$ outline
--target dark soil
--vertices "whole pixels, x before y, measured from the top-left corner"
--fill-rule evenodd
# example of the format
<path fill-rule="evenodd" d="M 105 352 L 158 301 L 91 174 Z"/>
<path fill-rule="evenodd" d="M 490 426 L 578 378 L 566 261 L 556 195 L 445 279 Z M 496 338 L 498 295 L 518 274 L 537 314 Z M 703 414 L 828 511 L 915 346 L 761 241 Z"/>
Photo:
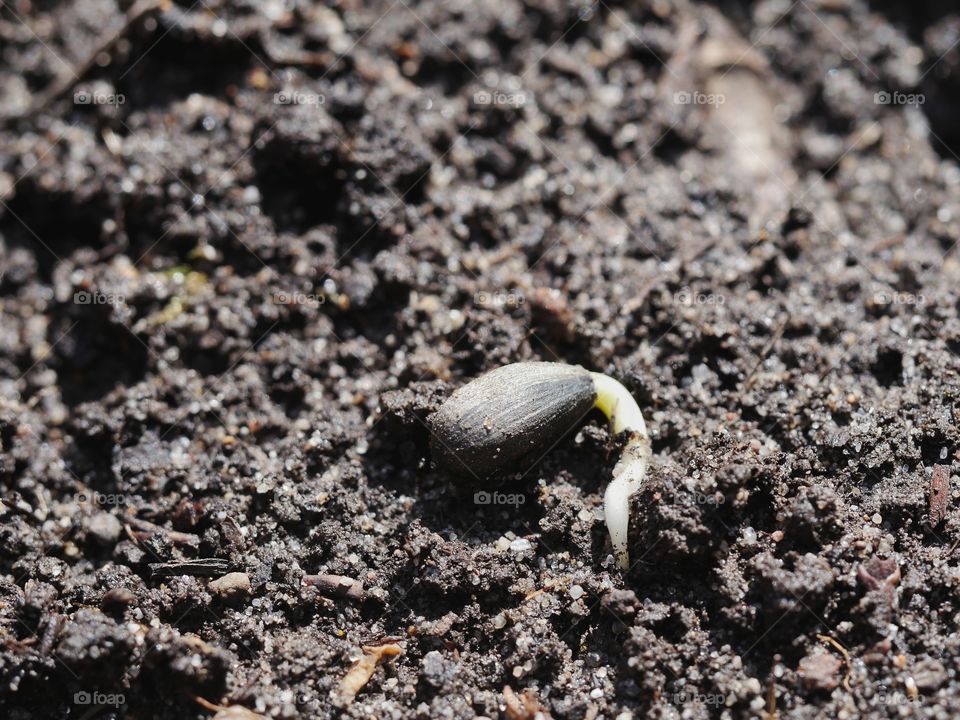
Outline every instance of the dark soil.
<path fill-rule="evenodd" d="M 950 504 L 958 468 L 960 164 L 960 12 L 948 1 L 768 0 L 756 4 L 659 0 L 626 4 L 494 1 L 365 3 L 9 0 L 0 6 L 0 700 L 3 718 L 182 718 L 236 717 L 241 706 L 271 718 L 669 717 L 953 717 L 960 714 L 960 510 Z M 632 570 L 622 575 L 612 559 L 599 504 L 618 449 L 596 412 L 491 497 L 454 485 L 432 467 L 425 419 L 453 390 L 486 370 L 518 360 L 558 360 L 613 374 L 638 397 L 653 437 L 654 470 L 633 504 Z M 363 646 L 399 644 L 350 704 L 337 690 Z"/>

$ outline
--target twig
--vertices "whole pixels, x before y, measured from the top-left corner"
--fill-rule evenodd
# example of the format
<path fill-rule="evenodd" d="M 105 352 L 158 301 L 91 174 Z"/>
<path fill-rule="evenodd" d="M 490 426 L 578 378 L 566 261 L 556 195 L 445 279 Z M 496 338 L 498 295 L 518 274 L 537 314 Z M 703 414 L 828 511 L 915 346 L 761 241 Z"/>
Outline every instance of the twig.
<path fill-rule="evenodd" d="M 135 517 L 127 518 L 127 524 L 135 529 L 130 534 L 137 540 L 141 542 L 156 534 L 160 534 L 166 536 L 173 544 L 195 548 L 199 546 L 200 540 L 199 536 L 193 534 L 170 530 L 151 522 Z"/>
<path fill-rule="evenodd" d="M 762 364 L 766 359 L 772 349 L 774 344 L 780 339 L 785 331 L 788 321 L 786 317 L 778 326 L 758 357 L 759 358 L 747 378 L 744 384 L 744 388 L 748 390 L 751 388 L 756 374 Z"/>
<path fill-rule="evenodd" d="M 149 567 L 153 576 L 169 576 L 184 575 L 207 576 L 222 575 L 226 573 L 229 568 L 229 562 L 221 558 L 200 558 L 188 560 L 159 563 L 150 563 Z"/>
<path fill-rule="evenodd" d="M 771 674 L 768 681 L 767 698 L 765 714 L 765 720 L 777 720 L 778 715 L 777 710 L 777 703 L 776 686 L 773 673 Z"/>
<path fill-rule="evenodd" d="M 930 529 L 935 529 L 945 518 L 948 510 L 950 497 L 950 466 L 934 464 L 930 480 L 929 493 L 929 512 L 927 524 Z"/>

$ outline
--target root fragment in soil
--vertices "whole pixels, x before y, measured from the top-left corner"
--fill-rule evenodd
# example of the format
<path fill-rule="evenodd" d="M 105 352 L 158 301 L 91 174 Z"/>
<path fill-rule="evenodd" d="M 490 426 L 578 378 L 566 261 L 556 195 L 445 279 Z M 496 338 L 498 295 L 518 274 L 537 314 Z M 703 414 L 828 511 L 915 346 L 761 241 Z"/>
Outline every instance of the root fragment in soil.
<path fill-rule="evenodd" d="M 381 661 L 385 658 L 399 655 L 403 653 L 403 648 L 395 643 L 390 643 L 385 645 L 375 646 L 362 646 L 363 655 L 350 669 L 341 681 L 337 693 L 338 699 L 342 705 L 349 705 L 360 691 L 370 680 Z"/>
<path fill-rule="evenodd" d="M 817 639 L 826 644 L 833 646 L 843 656 L 846 666 L 846 672 L 843 681 L 844 690 L 850 691 L 850 679 L 852 671 L 852 665 L 849 651 L 837 640 L 830 636 L 818 634 Z"/>

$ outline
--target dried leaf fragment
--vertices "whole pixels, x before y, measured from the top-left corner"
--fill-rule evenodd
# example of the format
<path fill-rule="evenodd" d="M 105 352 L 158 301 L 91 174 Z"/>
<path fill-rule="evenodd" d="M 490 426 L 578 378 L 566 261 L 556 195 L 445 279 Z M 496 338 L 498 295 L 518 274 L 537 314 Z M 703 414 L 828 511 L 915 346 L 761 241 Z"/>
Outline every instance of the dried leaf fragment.
<path fill-rule="evenodd" d="M 503 691 L 506 715 L 509 720 L 552 720 L 548 710 L 542 706 L 535 692 L 529 688 L 524 690 L 518 696 L 508 684 Z"/>
<path fill-rule="evenodd" d="M 857 571 L 858 578 L 868 591 L 881 591 L 885 594 L 892 596 L 895 588 L 902 576 L 896 559 L 884 559 L 874 556 L 865 563 L 861 564 Z"/>
<path fill-rule="evenodd" d="M 362 646 L 363 655 L 350 669 L 341 681 L 338 690 L 338 695 L 341 702 L 345 704 L 351 703 L 360 690 L 367 684 L 375 671 L 377 666 L 384 657 L 396 656 L 403 653 L 403 647 L 393 643 L 377 646 Z"/>

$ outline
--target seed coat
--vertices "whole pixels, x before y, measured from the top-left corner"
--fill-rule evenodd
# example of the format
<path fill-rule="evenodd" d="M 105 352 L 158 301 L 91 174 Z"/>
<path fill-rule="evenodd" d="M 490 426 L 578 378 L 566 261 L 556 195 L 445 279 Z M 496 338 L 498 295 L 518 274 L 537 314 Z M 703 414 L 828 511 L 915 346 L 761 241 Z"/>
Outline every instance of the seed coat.
<path fill-rule="evenodd" d="M 596 400 L 596 391 L 590 373 L 581 367 L 549 362 L 523 362 L 508 365 L 492 370 L 457 390 L 428 421 L 433 435 L 432 447 L 434 459 L 441 470 L 470 485 L 483 485 L 496 476 L 527 469 L 520 463 L 528 459 L 533 462 L 590 411 Z"/>

